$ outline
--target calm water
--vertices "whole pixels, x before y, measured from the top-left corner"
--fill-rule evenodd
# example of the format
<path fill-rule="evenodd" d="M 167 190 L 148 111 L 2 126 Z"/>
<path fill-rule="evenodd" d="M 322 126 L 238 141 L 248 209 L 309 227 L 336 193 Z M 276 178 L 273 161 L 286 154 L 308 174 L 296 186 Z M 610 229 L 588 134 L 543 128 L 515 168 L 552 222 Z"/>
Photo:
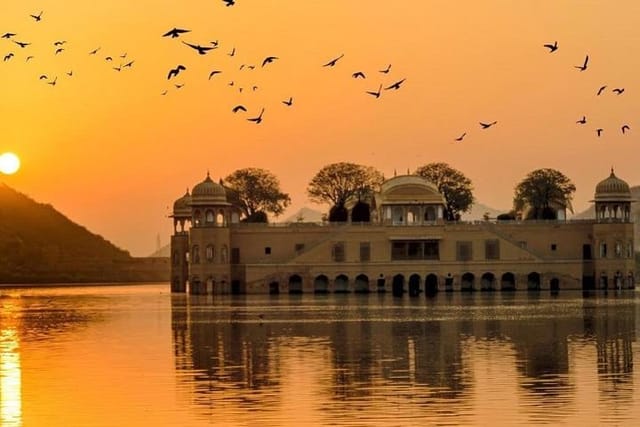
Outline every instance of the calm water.
<path fill-rule="evenodd" d="M 580 293 L 542 294 L 442 294 L 432 299 L 370 295 L 211 297 L 172 296 L 165 285 L 0 290 L 0 425 L 5 426 L 164 426 L 228 425 L 233 426 L 331 425 L 360 426 L 467 425 L 636 425 L 640 417 L 640 376 L 633 362 L 640 349 L 636 336 L 640 299 L 633 293 L 583 298 Z"/>

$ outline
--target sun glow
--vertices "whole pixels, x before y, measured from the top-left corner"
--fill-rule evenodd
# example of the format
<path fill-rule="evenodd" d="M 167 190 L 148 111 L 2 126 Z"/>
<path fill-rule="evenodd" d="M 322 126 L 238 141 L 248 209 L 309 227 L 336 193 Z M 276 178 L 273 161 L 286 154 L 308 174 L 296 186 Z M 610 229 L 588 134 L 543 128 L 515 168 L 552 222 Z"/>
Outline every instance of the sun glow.
<path fill-rule="evenodd" d="M 9 175 L 13 174 L 19 170 L 20 166 L 20 160 L 16 154 L 9 152 L 0 155 L 0 173 L 4 174 Z"/>

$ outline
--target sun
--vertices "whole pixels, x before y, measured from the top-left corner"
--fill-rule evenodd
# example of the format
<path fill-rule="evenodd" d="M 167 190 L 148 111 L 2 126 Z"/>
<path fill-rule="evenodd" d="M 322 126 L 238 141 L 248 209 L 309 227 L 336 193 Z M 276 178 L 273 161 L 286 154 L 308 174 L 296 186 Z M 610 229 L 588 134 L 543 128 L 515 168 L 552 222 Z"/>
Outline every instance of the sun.
<path fill-rule="evenodd" d="M 9 175 L 13 174 L 19 170 L 20 166 L 20 160 L 16 154 L 9 152 L 0 155 L 0 173 L 4 174 Z"/>

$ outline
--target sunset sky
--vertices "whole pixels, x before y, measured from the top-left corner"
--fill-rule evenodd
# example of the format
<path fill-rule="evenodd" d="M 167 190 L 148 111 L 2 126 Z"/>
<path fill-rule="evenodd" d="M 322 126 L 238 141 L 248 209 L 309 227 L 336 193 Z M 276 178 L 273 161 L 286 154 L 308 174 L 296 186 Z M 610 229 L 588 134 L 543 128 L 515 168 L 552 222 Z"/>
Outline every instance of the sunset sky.
<path fill-rule="evenodd" d="M 226 7 L 222 0 L 111 0 L 106 2 L 25 0 L 0 3 L 0 34 L 17 33 L 10 39 L 0 39 L 0 56 L 15 55 L 0 64 L 0 153 L 14 151 L 22 161 L 20 172 L 0 180 L 39 201 L 49 203 L 76 222 L 140 257 L 154 251 L 158 232 L 166 245 L 173 226 L 167 216 L 174 200 L 210 173 L 216 179 L 244 167 L 261 167 L 273 172 L 294 201 L 288 214 L 305 205 L 324 210 L 306 200 L 306 186 L 318 170 L 329 163 L 345 161 L 374 166 L 389 176 L 440 160 L 464 172 L 474 183 L 476 200 L 501 210 L 510 208 L 514 187 L 530 170 L 546 167 L 559 169 L 577 184 L 574 206 L 578 212 L 588 207 L 596 183 L 607 176 L 611 167 L 631 185 L 640 184 L 638 157 L 640 1 L 536 0 L 411 0 L 400 2 L 369 0 L 236 0 L 236 6 Z M 407 78 L 399 90 L 383 90 L 379 99 L 365 93 Z M 219 47 L 202 56 L 181 42 L 210 46 L 217 40 Z M 161 37 L 174 26 L 192 30 L 178 38 Z M 187 69 L 168 81 L 167 73 L 181 63 Z M 550 54 L 543 44 L 558 41 L 558 50 Z M 248 121 L 265 108 L 262 124 Z M 481 131 L 479 122 L 498 121 L 495 126 Z M 334 68 L 321 65 L 344 53 Z M 248 112 L 231 113 L 236 104 L 246 105 Z M 366 73 L 365 80 L 350 77 L 357 70 Z M 590 55 L 586 72 L 576 69 Z M 261 68 L 267 55 L 279 58 Z M 624 123 L 632 129 L 624 136 L 619 129 Z M 57 55 L 55 41 L 67 41 Z M 133 60 L 131 68 L 112 69 Z M 39 23 L 29 16 L 43 12 Z M 626 89 L 620 96 L 611 91 L 615 88 Z M 14 41 L 32 43 L 22 49 Z M 293 96 L 290 108 L 281 102 Z M 223 71 L 208 80 L 211 70 Z M 595 93 L 604 85 L 608 86 L 599 97 Z M 587 124 L 575 124 L 584 114 Z M 466 131 L 463 142 L 453 141 Z M 379 73 L 391 63 L 389 74 Z"/>

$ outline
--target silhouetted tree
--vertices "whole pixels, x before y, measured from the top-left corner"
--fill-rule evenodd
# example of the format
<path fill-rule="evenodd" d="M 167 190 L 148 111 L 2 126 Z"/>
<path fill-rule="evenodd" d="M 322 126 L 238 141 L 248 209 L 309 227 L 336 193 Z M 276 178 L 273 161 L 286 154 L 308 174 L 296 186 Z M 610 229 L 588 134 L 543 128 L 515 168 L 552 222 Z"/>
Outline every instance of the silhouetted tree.
<path fill-rule="evenodd" d="M 449 221 L 459 220 L 462 212 L 466 212 L 470 210 L 474 202 L 472 182 L 461 172 L 453 168 L 446 163 L 431 163 L 420 167 L 416 170 L 416 174 L 424 177 L 433 183 L 444 197 L 446 205 L 444 215 L 445 219 Z"/>
<path fill-rule="evenodd" d="M 373 191 L 377 190 L 384 179 L 382 173 L 372 167 L 359 165 L 353 163 L 341 162 L 324 166 L 311 180 L 307 188 L 307 193 L 312 201 L 319 203 L 328 203 L 332 206 L 329 213 L 329 221 L 347 221 L 348 215 L 346 204 L 350 201 L 360 201 L 368 197 Z"/>
<path fill-rule="evenodd" d="M 561 206 L 567 208 L 572 211 L 571 201 L 576 188 L 569 178 L 557 170 L 545 168 L 532 171 L 516 186 L 514 198 L 514 209 L 521 212 L 526 206 L 530 208 L 526 219 L 556 219 L 556 213 L 554 206 Z"/>
<path fill-rule="evenodd" d="M 267 222 L 267 213 L 271 213 L 277 216 L 283 213 L 285 209 L 291 202 L 289 194 L 281 192 L 279 181 L 272 173 L 266 170 L 258 168 L 246 168 L 235 171 L 224 179 L 224 184 L 236 193 L 234 196 L 242 211 L 244 219 L 243 220 L 247 222 Z"/>

